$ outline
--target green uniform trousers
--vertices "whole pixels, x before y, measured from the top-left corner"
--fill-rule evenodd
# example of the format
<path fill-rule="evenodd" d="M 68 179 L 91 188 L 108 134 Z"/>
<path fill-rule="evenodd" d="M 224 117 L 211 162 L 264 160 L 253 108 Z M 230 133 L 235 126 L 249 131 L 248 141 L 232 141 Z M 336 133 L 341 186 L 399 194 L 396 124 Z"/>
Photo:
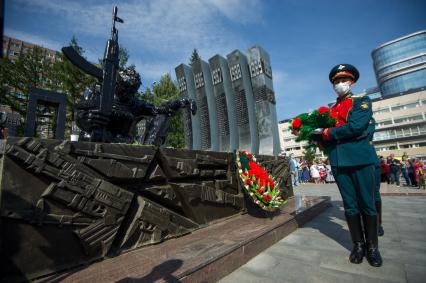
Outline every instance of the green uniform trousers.
<path fill-rule="evenodd" d="M 380 188 L 381 182 L 381 167 L 380 165 L 376 165 L 375 170 L 375 178 L 376 182 L 375 191 L 375 201 L 377 202 L 381 202 Z"/>
<path fill-rule="evenodd" d="M 374 164 L 368 164 L 368 165 L 341 167 L 332 167 L 333 173 L 335 179 L 341 194 L 346 215 L 354 215 L 360 213 L 367 215 L 377 215 L 375 204 L 376 198 L 375 194 L 377 189 L 376 182 L 381 180 L 376 180 L 376 169 Z"/>

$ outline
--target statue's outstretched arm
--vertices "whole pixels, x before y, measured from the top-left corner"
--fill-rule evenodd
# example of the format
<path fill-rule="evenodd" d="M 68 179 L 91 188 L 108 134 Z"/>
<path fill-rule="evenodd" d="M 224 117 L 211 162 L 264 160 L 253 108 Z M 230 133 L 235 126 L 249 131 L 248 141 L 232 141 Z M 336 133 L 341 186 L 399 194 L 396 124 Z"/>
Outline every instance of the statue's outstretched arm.
<path fill-rule="evenodd" d="M 131 109 L 132 114 L 136 116 L 153 116 L 157 115 L 157 107 L 154 105 L 150 103 L 140 100 L 135 99 L 132 104 Z"/>
<path fill-rule="evenodd" d="M 164 103 L 157 107 L 157 110 L 159 114 L 166 114 L 169 116 L 175 115 L 175 111 L 176 112 L 182 108 L 189 107 L 189 108 L 194 116 L 196 114 L 197 108 L 196 104 L 194 100 L 185 98 L 181 98 L 181 99 L 172 100 Z"/>
<path fill-rule="evenodd" d="M 195 115 L 197 108 L 195 101 L 191 99 L 184 98 L 168 101 L 158 106 L 139 100 L 135 100 L 132 107 L 133 109 L 132 113 L 136 116 L 155 116 L 160 114 L 164 114 L 169 116 L 173 116 L 176 112 L 182 108 L 189 107 L 193 115 Z"/>

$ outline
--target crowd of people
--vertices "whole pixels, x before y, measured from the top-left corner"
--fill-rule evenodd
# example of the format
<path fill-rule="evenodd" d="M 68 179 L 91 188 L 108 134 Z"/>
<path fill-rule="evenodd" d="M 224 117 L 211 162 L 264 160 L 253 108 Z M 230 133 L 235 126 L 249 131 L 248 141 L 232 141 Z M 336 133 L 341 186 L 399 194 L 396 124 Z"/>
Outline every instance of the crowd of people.
<path fill-rule="evenodd" d="M 290 169 L 292 181 L 293 186 L 298 186 L 299 184 L 308 183 L 322 184 L 327 183 L 335 183 L 330 164 L 327 160 L 319 159 L 312 162 L 307 162 L 303 156 L 299 158 L 295 158 L 293 154 L 290 154 Z"/>
<path fill-rule="evenodd" d="M 402 156 L 401 160 L 395 158 L 393 153 L 386 158 L 382 156 L 379 156 L 381 169 L 381 182 L 389 184 L 394 184 L 399 187 L 401 184 L 401 175 L 404 179 L 405 183 L 404 185 L 408 187 L 415 187 L 419 189 L 425 189 L 426 187 L 425 175 L 426 171 L 424 167 L 424 163 L 417 158 L 410 158 L 406 155 Z"/>
<path fill-rule="evenodd" d="M 402 185 L 401 179 L 405 181 L 404 186 L 409 187 L 414 187 L 420 189 L 426 189 L 426 170 L 424 162 L 417 158 L 410 158 L 406 155 L 403 155 L 401 159 L 395 158 L 394 154 L 391 154 L 387 157 L 379 156 L 381 171 L 381 183 L 394 184 L 399 187 Z M 312 162 L 307 162 L 303 157 L 295 158 L 293 154 L 290 154 L 290 169 L 293 187 L 305 183 L 313 183 L 318 184 L 333 183 L 335 182 L 329 161 L 326 159 L 318 159 Z"/>

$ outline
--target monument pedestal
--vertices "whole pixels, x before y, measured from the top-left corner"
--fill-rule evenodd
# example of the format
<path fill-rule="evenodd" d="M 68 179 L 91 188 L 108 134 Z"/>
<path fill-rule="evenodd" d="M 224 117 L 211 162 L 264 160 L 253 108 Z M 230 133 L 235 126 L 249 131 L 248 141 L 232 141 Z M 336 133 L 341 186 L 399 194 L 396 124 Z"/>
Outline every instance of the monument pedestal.
<path fill-rule="evenodd" d="M 119 256 L 94 263 L 87 267 L 70 271 L 41 280 L 40 282 L 144 282 L 216 282 L 236 269 L 264 250 L 294 231 L 331 206 L 329 197 L 296 196 L 291 198 L 284 208 L 274 216 L 261 213 L 255 215 L 257 210 L 250 210 L 247 214 L 235 216 L 202 229 L 197 230 L 188 235 L 161 243 L 125 253 Z"/>
<path fill-rule="evenodd" d="M 194 234 L 198 230 L 203 230 L 222 221 L 236 221 L 241 214 L 248 213 L 241 221 L 249 223 L 258 218 L 265 220 L 278 217 L 262 210 L 246 198 L 245 189 L 239 179 L 234 153 L 161 148 L 146 146 L 76 142 L 30 138 L 10 138 L 0 141 L 0 255 L 0 282 L 20 282 L 41 278 L 86 265 L 126 253 L 111 265 L 102 266 L 94 272 L 88 267 L 90 277 L 94 275 L 104 276 L 102 272 L 111 272 L 115 279 L 133 275 L 129 271 L 132 267 L 149 272 L 157 266 L 163 267 L 170 260 L 188 261 L 192 258 L 198 263 L 205 261 L 196 256 L 201 253 L 211 258 L 210 250 L 220 253 L 218 247 L 230 248 L 239 241 L 220 238 L 220 231 L 210 230 Z M 284 199 L 293 196 L 288 158 L 269 156 L 257 156 L 258 161 L 274 176 Z M 150 247 L 136 254 L 142 255 L 140 261 L 123 259 L 143 247 Z M 186 247 L 187 257 L 174 255 L 172 247 Z M 147 256 L 152 245 L 172 240 L 172 244 L 153 246 L 158 250 Z M 236 222 L 227 228 L 231 230 L 242 225 Z M 190 238 L 176 243 L 178 237 Z M 269 223 L 283 223 L 280 219 Z M 188 263 L 181 264 L 184 271 Z M 175 250 L 180 255 L 185 251 Z"/>

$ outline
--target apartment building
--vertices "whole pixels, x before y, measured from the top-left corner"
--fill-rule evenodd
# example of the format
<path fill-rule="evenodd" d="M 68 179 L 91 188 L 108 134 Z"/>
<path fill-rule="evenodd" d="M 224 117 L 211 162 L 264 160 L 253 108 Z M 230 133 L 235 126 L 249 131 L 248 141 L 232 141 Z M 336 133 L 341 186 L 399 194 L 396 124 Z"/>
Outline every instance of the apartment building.
<path fill-rule="evenodd" d="M 11 60 L 17 60 L 21 54 L 29 53 L 36 45 L 31 43 L 26 42 L 18 39 L 6 36 L 3 36 L 3 58 L 7 58 Z M 57 51 L 42 47 L 38 47 L 43 51 L 45 58 L 53 62 L 60 59 L 57 54 Z"/>
<path fill-rule="evenodd" d="M 278 124 L 279 136 L 281 147 L 281 154 L 286 153 L 284 154 L 288 155 L 292 153 L 296 158 L 299 157 L 304 156 L 304 147 L 307 143 L 303 141 L 304 142 L 296 142 L 296 136 L 293 135 L 289 129 L 290 124 L 288 119 L 281 121 Z M 316 155 L 319 158 L 326 158 L 326 157 L 321 151 L 317 150 Z"/>
<path fill-rule="evenodd" d="M 392 153 L 396 156 L 401 156 L 405 153 L 412 157 L 417 157 L 422 159 L 426 159 L 426 90 L 402 93 L 394 96 L 374 99 L 372 104 L 373 110 L 373 115 L 376 120 L 376 131 L 374 135 L 373 143 L 378 154 L 386 157 Z"/>

